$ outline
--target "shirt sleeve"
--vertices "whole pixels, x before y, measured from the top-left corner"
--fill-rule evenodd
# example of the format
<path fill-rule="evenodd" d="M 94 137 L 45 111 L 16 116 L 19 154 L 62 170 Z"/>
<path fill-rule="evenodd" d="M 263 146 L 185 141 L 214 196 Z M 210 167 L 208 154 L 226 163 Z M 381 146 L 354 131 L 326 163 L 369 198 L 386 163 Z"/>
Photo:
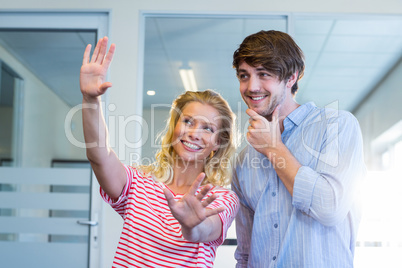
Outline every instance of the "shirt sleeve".
<path fill-rule="evenodd" d="M 232 190 L 238 195 L 240 202 L 239 211 L 236 217 L 236 225 L 237 247 L 235 253 L 235 258 L 237 261 L 236 267 L 239 268 L 243 267 L 246 268 L 248 264 L 248 259 L 250 251 L 252 230 L 254 216 L 254 212 L 249 208 L 242 193 L 239 183 L 238 179 L 237 172 L 234 172 L 234 176 L 232 182 Z"/>
<path fill-rule="evenodd" d="M 328 116 L 321 122 L 322 140 L 319 150 L 313 150 L 307 146 L 305 147 L 313 156 L 314 165 L 305 165 L 300 168 L 295 178 L 292 203 L 296 208 L 309 215 L 324 225 L 329 226 L 333 226 L 344 220 L 353 205 L 358 185 L 364 176 L 366 171 L 363 157 L 363 146 L 360 128 L 356 118 L 351 114 L 346 112 L 338 113 Z"/>
<path fill-rule="evenodd" d="M 221 237 L 216 240 L 209 243 L 212 246 L 219 246 L 223 243 L 226 238 L 228 230 L 237 214 L 239 206 L 239 200 L 237 196 L 234 192 L 220 187 L 216 187 L 212 192 L 212 194 L 216 194 L 218 196 L 213 203 L 208 206 L 208 208 L 213 209 L 221 207 L 227 208 L 224 211 L 218 214 L 221 220 L 222 224 L 222 233 Z"/>
<path fill-rule="evenodd" d="M 100 194 L 104 201 L 107 203 L 124 219 L 125 215 L 126 208 L 129 190 L 131 185 L 133 176 L 135 171 L 133 167 L 128 166 L 124 165 L 125 170 L 127 175 L 126 182 L 125 186 L 121 194 L 118 198 L 117 200 L 114 200 L 107 195 L 104 190 L 100 187 Z"/>

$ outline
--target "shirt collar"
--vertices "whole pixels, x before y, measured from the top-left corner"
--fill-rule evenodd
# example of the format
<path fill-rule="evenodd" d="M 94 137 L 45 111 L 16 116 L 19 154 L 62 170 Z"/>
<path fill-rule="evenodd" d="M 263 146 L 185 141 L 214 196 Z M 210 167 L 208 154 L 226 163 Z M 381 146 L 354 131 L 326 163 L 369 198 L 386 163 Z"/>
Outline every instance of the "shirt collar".
<path fill-rule="evenodd" d="M 309 102 L 300 106 L 289 114 L 285 119 L 284 122 L 284 126 L 286 130 L 288 125 L 290 123 L 292 123 L 294 125 L 299 126 L 311 111 L 317 107 L 313 102 Z"/>

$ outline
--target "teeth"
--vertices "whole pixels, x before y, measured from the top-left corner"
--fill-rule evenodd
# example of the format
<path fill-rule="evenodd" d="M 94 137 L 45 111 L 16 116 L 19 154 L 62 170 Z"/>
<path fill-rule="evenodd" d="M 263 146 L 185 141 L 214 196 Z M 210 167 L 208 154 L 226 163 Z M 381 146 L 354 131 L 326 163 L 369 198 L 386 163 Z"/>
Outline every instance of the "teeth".
<path fill-rule="evenodd" d="M 265 97 L 263 96 L 259 97 L 251 97 L 252 99 L 256 101 L 259 100 L 263 99 Z"/>
<path fill-rule="evenodd" d="M 192 149 L 197 150 L 201 149 L 202 148 L 195 145 L 184 141 L 183 144 L 188 147 Z"/>

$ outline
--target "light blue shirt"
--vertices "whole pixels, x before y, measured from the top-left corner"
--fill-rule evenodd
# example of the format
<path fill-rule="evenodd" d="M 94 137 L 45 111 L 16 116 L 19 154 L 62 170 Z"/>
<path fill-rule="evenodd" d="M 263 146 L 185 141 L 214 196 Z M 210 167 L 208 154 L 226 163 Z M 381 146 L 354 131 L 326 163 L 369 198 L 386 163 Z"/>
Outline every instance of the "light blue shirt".
<path fill-rule="evenodd" d="M 311 102 L 299 107 L 285 118 L 282 140 L 302 166 L 296 175 L 292 197 L 276 173 L 268 159 L 249 145 L 241 153 L 237 159 L 232 188 L 238 194 L 241 203 L 239 212 L 236 218 L 236 228 L 238 245 L 235 255 L 238 262 L 236 267 L 247 267 L 322 268 L 338 268 L 353 267 L 353 261 L 357 230 L 360 219 L 360 211 L 356 191 L 366 171 L 363 156 L 361 131 L 356 118 L 349 112 L 326 108 L 318 108 Z"/>

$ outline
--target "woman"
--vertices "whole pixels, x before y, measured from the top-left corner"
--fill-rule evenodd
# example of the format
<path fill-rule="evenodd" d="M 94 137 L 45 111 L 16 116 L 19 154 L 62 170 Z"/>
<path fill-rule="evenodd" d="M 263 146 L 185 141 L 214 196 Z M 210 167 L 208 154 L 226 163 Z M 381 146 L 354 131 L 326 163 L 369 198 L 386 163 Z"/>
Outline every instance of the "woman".
<path fill-rule="evenodd" d="M 105 82 L 105 76 L 116 48 L 113 43 L 107 53 L 107 37 L 103 37 L 98 43 L 90 60 L 90 44 L 86 48 L 80 75 L 80 85 L 83 96 L 83 113 L 84 135 L 87 146 L 87 155 L 101 187 L 101 196 L 124 218 L 124 225 L 115 257 L 113 267 L 212 267 L 217 247 L 223 243 L 226 233 L 238 210 L 238 198 L 233 192 L 221 187 L 229 183 L 231 176 L 230 158 L 234 152 L 233 115 L 226 101 L 221 98 L 219 94 L 211 91 L 197 92 L 187 92 L 178 97 L 173 104 L 165 135 L 162 139 L 162 147 L 153 165 L 135 167 L 123 165 L 111 148 L 107 145 L 107 131 L 101 111 L 100 97 L 111 86 L 111 82 Z"/>

